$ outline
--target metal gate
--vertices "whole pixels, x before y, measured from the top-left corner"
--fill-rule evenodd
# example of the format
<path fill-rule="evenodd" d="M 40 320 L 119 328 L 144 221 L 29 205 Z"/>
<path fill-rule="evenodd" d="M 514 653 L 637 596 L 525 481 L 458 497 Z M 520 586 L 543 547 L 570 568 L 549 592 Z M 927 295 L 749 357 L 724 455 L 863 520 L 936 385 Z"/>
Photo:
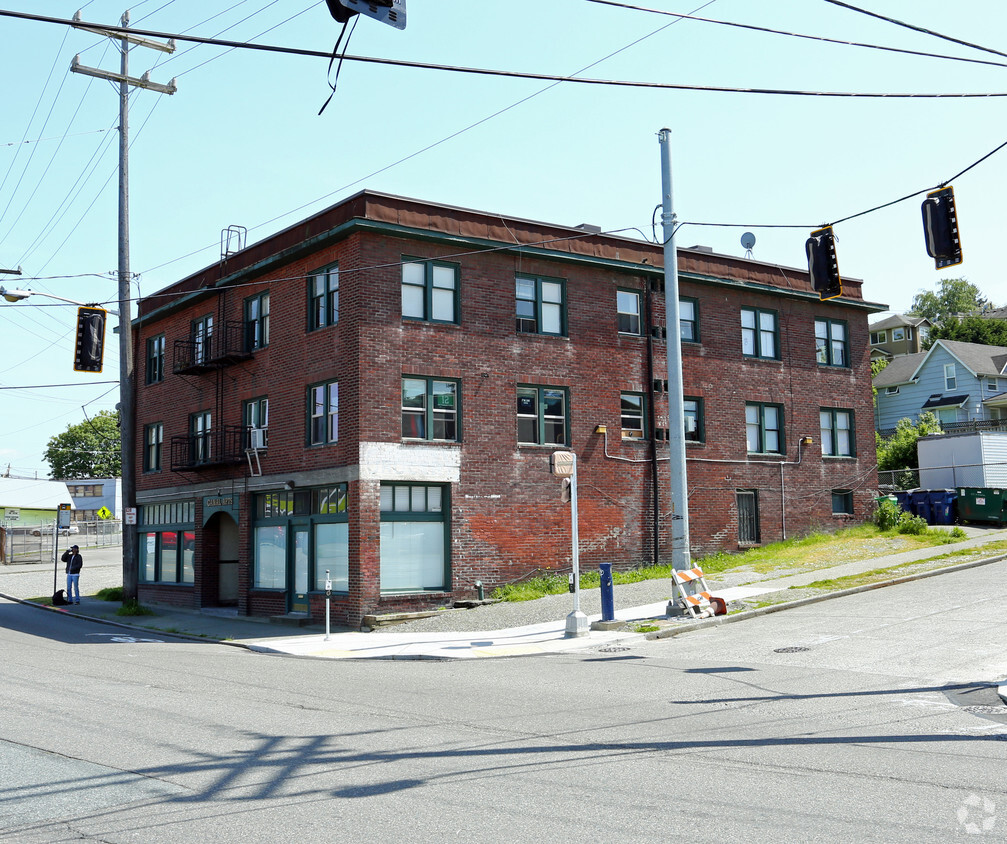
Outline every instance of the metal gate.
<path fill-rule="evenodd" d="M 761 543 L 760 536 L 757 491 L 753 490 L 737 490 L 736 495 L 738 518 L 738 539 L 740 545 L 752 545 Z"/>

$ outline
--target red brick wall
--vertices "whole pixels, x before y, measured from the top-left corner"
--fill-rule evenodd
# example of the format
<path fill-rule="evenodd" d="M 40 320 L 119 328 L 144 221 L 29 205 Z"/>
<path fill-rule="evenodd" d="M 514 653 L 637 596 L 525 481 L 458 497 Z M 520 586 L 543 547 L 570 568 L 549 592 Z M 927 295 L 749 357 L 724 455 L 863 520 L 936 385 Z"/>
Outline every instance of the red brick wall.
<path fill-rule="evenodd" d="M 476 250 L 473 244 L 443 243 L 358 231 L 347 238 L 278 266 L 248 283 L 142 325 L 138 345 L 138 459 L 142 458 L 144 424 L 160 420 L 165 426 L 164 470 L 137 478 L 141 494 L 181 483 L 168 467 L 170 436 L 186 434 L 191 411 L 211 408 L 214 426 L 240 424 L 242 401 L 268 395 L 270 407 L 269 446 L 261 465 L 278 490 L 289 473 L 357 467 L 360 442 L 400 443 L 401 377 L 411 375 L 460 379 L 462 445 L 407 443 L 401 448 L 438 453 L 460 450 L 460 478 L 451 485 L 451 581 L 448 594 L 381 598 L 379 586 L 380 480 L 367 474 L 349 484 L 350 591 L 333 602 L 333 622 L 355 624 L 367 613 L 416 608 L 474 594 L 477 580 L 488 589 L 542 569 L 570 568 L 570 507 L 560 503 L 560 481 L 549 474 L 550 447 L 517 446 L 515 389 L 520 384 L 565 387 L 569 392 L 570 447 L 579 457 L 579 527 L 583 568 L 610 561 L 622 568 L 650 562 L 653 557 L 653 484 L 649 442 L 621 442 L 620 391 L 649 392 L 647 338 L 619 335 L 616 324 L 616 288 L 646 289 L 649 281 L 627 268 L 557 261 L 533 254 Z M 856 517 L 864 517 L 873 494 L 875 461 L 866 310 L 836 301 L 821 303 L 807 295 L 807 278 L 790 279 L 776 267 L 683 252 L 681 294 L 698 299 L 701 343 L 683 345 L 684 393 L 704 399 L 706 442 L 686 447 L 692 554 L 739 548 L 735 490 L 758 489 L 763 542 L 792 535 L 841 523 L 831 512 L 831 489 L 854 488 Z M 270 292 L 270 344 L 245 363 L 229 366 L 219 374 L 177 376 L 170 373 L 173 340 L 187 338 L 191 319 L 213 312 L 217 323 L 241 318 L 244 299 L 266 289 Z M 402 321 L 399 263 L 403 256 L 454 261 L 461 266 L 461 326 Z M 569 336 L 551 337 L 515 333 L 514 273 L 565 278 Z M 745 433 L 745 401 L 773 402 L 784 406 L 786 451 L 781 484 L 780 457 L 747 457 Z M 332 379 L 340 381 L 339 443 L 306 448 L 306 385 Z M 783 361 L 745 360 L 741 353 L 741 305 L 778 311 Z M 337 261 L 340 267 L 340 324 L 308 333 L 306 274 Z M 848 459 L 822 458 L 818 419 L 819 407 L 851 408 L 855 413 L 857 457 Z M 848 320 L 852 368 L 821 367 L 815 362 L 814 316 Z M 250 566 L 242 565 L 241 610 L 255 615 L 285 612 L 283 596 L 249 589 Z M 160 333 L 168 337 L 165 382 L 145 387 L 145 338 Z M 247 484 L 247 464 L 202 469 L 184 476 L 198 484 Z M 668 462 L 659 462 L 661 558 L 667 558 Z M 251 562 L 251 494 L 244 494 L 240 529 L 244 560 Z M 745 278 L 736 285 L 707 283 L 688 272 L 719 272 Z M 664 342 L 654 343 L 654 378 L 667 378 Z M 654 397 L 658 425 L 667 425 L 667 399 Z M 653 322 L 664 324 L 663 296 L 656 295 Z M 324 601 L 312 597 L 312 615 L 324 618 Z M 633 246 L 635 261 L 656 249 L 644 244 Z M 849 296 L 860 298 L 859 283 L 848 284 Z M 607 457 L 599 423 L 609 431 Z M 811 447 L 798 448 L 804 435 L 814 437 Z M 215 547 L 207 540 L 199 565 Z M 212 590 L 200 581 L 198 591 L 208 598 Z"/>

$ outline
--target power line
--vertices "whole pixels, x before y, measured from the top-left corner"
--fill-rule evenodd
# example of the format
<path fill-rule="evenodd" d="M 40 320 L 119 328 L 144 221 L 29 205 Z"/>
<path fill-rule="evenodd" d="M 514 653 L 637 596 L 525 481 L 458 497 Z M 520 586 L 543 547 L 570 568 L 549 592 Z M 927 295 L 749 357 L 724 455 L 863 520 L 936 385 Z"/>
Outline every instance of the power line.
<path fill-rule="evenodd" d="M 871 49 L 919 57 L 930 58 L 1000 67 L 1007 67 L 1007 63 L 913 50 L 869 43 L 799 33 L 743 23 L 700 17 L 693 14 L 683 14 L 626 3 L 615 0 L 585 0 L 587 2 L 661 15 L 673 16 L 677 18 L 771 34 L 837 45 Z M 1007 55 L 989 50 L 1000 55 Z"/>
<path fill-rule="evenodd" d="M 981 51 L 1007 58 L 1007 53 L 940 33 L 929 29 L 870 11 L 839 0 L 824 0 L 824 2 L 905 28 L 943 40 Z"/>
<path fill-rule="evenodd" d="M 398 67 L 510 78 L 629 88 L 781 96 L 875 99 L 966 99 L 1007 97 L 1007 92 L 859 92 L 702 85 L 601 79 L 563 75 L 510 71 L 365 56 L 345 55 L 344 60 Z M 331 54 L 323 51 L 239 42 L 147 30 L 128 28 L 129 33 L 155 38 L 180 40 L 212 45 L 292 55 L 329 59 Z M 0 17 L 10 17 L 71 26 L 100 28 L 113 32 L 126 32 L 126 28 L 102 24 L 69 21 L 62 19 L 0 9 Z"/>

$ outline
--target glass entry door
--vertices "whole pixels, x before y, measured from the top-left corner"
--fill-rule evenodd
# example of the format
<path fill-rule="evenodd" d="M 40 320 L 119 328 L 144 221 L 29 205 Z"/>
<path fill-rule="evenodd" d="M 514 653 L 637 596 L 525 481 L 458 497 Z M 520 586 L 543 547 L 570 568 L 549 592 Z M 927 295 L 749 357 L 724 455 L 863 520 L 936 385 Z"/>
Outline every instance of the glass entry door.
<path fill-rule="evenodd" d="M 292 535 L 292 542 L 290 548 L 291 558 L 290 562 L 291 574 L 289 581 L 291 588 L 288 592 L 289 600 L 289 611 L 307 613 L 309 609 L 308 593 L 309 589 L 309 527 L 305 525 L 295 525 L 291 527 Z"/>

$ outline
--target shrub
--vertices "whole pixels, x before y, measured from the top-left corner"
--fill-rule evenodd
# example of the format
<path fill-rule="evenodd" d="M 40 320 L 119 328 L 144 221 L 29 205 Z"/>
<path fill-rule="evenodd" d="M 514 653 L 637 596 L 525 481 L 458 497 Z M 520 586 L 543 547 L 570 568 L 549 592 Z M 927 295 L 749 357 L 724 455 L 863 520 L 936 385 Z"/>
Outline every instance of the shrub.
<path fill-rule="evenodd" d="M 903 516 L 898 525 L 898 532 L 902 534 L 917 535 L 925 535 L 929 529 L 926 520 L 921 517 L 903 513 Z"/>
<path fill-rule="evenodd" d="M 878 502 L 878 506 L 873 515 L 873 520 L 880 530 L 886 531 L 898 528 L 902 522 L 904 517 L 910 515 L 904 512 L 896 502 L 884 497 Z"/>

